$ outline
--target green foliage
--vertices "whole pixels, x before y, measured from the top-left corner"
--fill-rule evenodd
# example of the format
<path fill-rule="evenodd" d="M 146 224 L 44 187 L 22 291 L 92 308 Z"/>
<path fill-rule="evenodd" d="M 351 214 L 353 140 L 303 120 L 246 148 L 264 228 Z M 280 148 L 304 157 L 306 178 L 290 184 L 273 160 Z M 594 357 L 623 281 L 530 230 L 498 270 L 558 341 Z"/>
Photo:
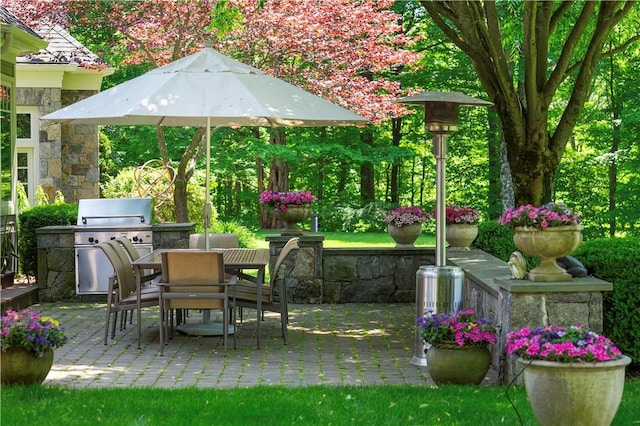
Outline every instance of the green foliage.
<path fill-rule="evenodd" d="M 53 203 L 55 204 L 45 204 L 34 207 L 21 213 L 19 217 L 19 242 L 18 246 L 22 272 L 27 275 L 35 276 L 37 272 L 37 240 L 36 229 L 47 226 L 60 226 L 75 225 L 77 220 L 78 208 L 77 204 Z"/>
<path fill-rule="evenodd" d="M 234 233 L 238 235 L 239 247 L 256 248 L 258 244 L 256 240 L 254 232 L 246 227 L 234 221 L 222 222 L 224 221 L 212 221 L 210 231 L 213 233 Z"/>
<path fill-rule="evenodd" d="M 473 246 L 496 257 L 507 263 L 511 254 L 517 249 L 513 240 L 514 231 L 505 226 L 501 225 L 495 220 L 479 222 L 478 227 L 478 236 L 474 241 Z"/>
<path fill-rule="evenodd" d="M 384 221 L 384 218 L 390 209 L 397 206 L 381 202 L 368 203 L 363 207 L 334 207 L 320 206 L 319 213 L 322 231 L 364 232 L 380 232 L 387 229 L 387 225 Z"/>
<path fill-rule="evenodd" d="M 640 237 L 628 237 L 626 238 L 605 238 L 585 241 L 573 255 L 584 264 L 590 274 L 596 277 L 613 283 L 613 292 L 604 292 L 603 299 L 604 325 L 604 334 L 616 343 L 622 352 L 632 358 L 634 363 L 640 363 L 640 305 Z"/>
<path fill-rule="evenodd" d="M 141 194 L 136 188 L 136 168 L 126 168 L 121 170 L 116 176 L 108 179 L 101 187 L 103 198 L 110 198 L 150 197 L 154 199 L 154 221 L 162 223 L 171 222 L 175 221 L 173 196 L 171 189 L 168 193 L 164 192 L 167 186 L 160 182 L 156 188 L 145 188 L 145 192 Z M 189 221 L 196 223 L 196 229 L 203 229 L 203 208 L 205 200 L 204 175 L 204 171 L 196 171 L 187 188 L 188 196 L 188 200 L 187 205 L 189 213 Z M 213 208 L 212 217 L 213 221 L 217 216 L 217 212 Z"/>

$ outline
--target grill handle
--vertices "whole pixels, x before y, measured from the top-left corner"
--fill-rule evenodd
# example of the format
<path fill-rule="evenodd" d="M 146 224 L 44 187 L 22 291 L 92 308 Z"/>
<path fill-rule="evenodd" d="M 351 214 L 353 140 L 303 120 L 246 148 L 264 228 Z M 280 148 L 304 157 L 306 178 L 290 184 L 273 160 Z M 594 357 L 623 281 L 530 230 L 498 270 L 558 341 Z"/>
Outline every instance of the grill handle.
<path fill-rule="evenodd" d="M 82 222 L 83 224 L 87 224 L 87 220 L 90 219 L 104 219 L 125 218 L 129 218 L 133 217 L 135 218 L 139 218 L 141 223 L 144 223 L 145 221 L 144 215 L 134 214 L 132 215 L 118 215 L 96 216 L 82 216 Z"/>

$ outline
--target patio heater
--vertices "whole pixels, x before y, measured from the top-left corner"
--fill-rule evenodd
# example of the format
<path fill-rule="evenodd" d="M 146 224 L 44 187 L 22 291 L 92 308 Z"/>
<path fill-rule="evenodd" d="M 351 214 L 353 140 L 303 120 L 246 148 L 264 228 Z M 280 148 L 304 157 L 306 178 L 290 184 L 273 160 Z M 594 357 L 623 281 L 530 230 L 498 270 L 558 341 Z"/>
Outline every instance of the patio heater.
<path fill-rule="evenodd" d="M 427 265 L 421 266 L 416 275 L 416 317 L 423 316 L 428 311 L 438 313 L 457 311 L 462 300 L 464 280 L 464 273 L 460 267 L 447 266 L 446 253 L 446 234 L 445 213 L 446 207 L 445 170 L 448 133 L 458 130 L 459 112 L 459 106 L 492 106 L 493 103 L 465 95 L 459 92 L 424 92 L 417 95 L 401 98 L 397 102 L 405 104 L 423 105 L 425 109 L 425 129 L 433 133 L 433 152 L 436 159 L 436 252 L 435 265 Z M 426 366 L 425 346 L 420 334 L 420 330 L 416 326 L 414 354 L 411 363 L 415 365 Z"/>

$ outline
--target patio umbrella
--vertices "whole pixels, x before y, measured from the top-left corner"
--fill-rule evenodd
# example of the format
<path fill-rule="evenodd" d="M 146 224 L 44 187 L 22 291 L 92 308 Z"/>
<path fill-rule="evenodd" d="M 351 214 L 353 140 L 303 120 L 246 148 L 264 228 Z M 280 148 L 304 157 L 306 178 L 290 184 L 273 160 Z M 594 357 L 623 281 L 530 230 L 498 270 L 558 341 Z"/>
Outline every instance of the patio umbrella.
<path fill-rule="evenodd" d="M 120 125 L 206 126 L 206 189 L 205 220 L 206 248 L 209 249 L 210 195 L 210 126 L 223 127 L 258 126 L 268 127 L 301 126 L 310 127 L 363 125 L 369 122 L 365 118 L 259 70 L 224 55 L 211 48 L 205 48 L 199 52 L 178 60 L 47 115 L 41 118 L 67 124 Z"/>

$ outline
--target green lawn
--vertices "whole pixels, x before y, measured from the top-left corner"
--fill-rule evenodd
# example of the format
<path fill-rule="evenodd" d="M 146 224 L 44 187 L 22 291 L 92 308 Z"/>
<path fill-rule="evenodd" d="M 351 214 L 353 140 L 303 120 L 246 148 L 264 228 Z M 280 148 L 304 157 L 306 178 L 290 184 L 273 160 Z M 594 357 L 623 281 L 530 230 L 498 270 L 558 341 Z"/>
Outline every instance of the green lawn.
<path fill-rule="evenodd" d="M 394 247 L 395 243 L 388 233 L 356 233 L 334 232 L 321 232 L 325 237 L 323 247 L 327 248 L 350 247 Z M 435 246 L 435 236 L 423 233 L 414 244 L 419 247 Z M 263 230 L 256 233 L 256 238 L 259 248 L 268 248 L 268 244 L 264 239 L 266 235 L 278 234 L 278 231 L 265 231 Z"/>
<path fill-rule="evenodd" d="M 192 388 L 167 390 L 155 388 L 110 388 L 77 390 L 53 387 L 30 386 L 26 387 L 3 388 L 1 397 L 2 407 L 1 422 L 2 426 L 31 425 L 51 422 L 57 425 L 289 425 L 471 425 L 537 425 L 523 388 L 511 388 L 507 399 L 506 387 L 446 386 L 436 387 L 402 386 L 340 387 L 318 386 L 303 388 L 289 388 L 280 386 L 224 389 L 206 388 Z M 640 418 L 640 381 L 626 383 L 622 402 L 612 425 L 637 425 Z M 509 399 L 513 401 L 517 411 L 512 406 Z"/>

